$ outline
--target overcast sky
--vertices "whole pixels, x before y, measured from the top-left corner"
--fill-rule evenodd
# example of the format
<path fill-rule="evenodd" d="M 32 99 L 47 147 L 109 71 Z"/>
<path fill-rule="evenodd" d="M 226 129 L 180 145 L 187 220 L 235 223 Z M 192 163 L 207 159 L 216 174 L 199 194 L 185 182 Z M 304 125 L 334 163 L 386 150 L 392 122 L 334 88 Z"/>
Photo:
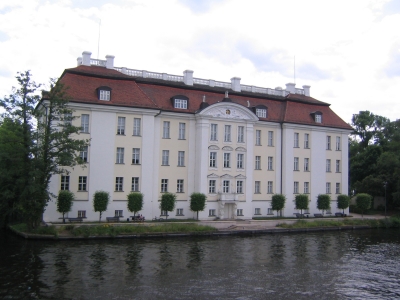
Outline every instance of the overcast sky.
<path fill-rule="evenodd" d="M 115 55 L 115 66 L 180 75 L 187 69 L 194 70 L 194 77 L 230 82 L 233 76 L 241 77 L 242 84 L 273 88 L 295 81 L 297 87 L 310 84 L 312 97 L 331 104 L 331 108 L 346 122 L 350 122 L 353 114 L 365 109 L 394 120 L 399 119 L 400 104 L 399 98 L 400 80 L 400 0 L 219 0 L 136 0 L 0 0 L 0 97 L 9 94 L 16 83 L 15 76 L 18 71 L 31 70 L 35 81 L 47 83 L 50 77 L 59 77 L 64 69 L 75 67 L 77 58 L 85 51 L 92 51 L 92 58 L 105 59 L 105 54 Z"/>

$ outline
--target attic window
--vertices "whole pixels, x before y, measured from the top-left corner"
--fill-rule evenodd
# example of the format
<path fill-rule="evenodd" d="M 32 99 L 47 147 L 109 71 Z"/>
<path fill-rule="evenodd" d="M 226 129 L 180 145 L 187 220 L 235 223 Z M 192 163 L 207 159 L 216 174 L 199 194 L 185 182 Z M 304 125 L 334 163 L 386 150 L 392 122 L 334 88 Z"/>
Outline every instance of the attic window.
<path fill-rule="evenodd" d="M 111 88 L 110 88 L 106 86 L 102 86 L 98 88 L 97 87 L 97 91 L 98 99 L 104 101 L 110 101 L 111 99 Z"/>
<path fill-rule="evenodd" d="M 267 118 L 267 107 L 266 107 L 263 105 L 258 105 L 254 108 L 255 110 L 255 114 L 258 116 L 256 117 L 263 118 Z"/>
<path fill-rule="evenodd" d="M 183 109 L 187 109 L 187 100 L 183 99 L 175 99 L 174 103 L 174 107 L 176 108 Z"/>
<path fill-rule="evenodd" d="M 317 123 L 322 123 L 322 113 L 319 111 L 311 113 L 311 115 L 313 118 L 316 124 Z"/>

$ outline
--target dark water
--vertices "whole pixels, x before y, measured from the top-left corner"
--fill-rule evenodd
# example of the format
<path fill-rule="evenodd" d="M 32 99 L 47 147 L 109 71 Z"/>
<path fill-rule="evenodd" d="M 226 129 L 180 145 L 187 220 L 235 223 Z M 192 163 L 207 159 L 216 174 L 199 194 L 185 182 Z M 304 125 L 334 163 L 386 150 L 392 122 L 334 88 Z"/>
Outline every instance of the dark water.
<path fill-rule="evenodd" d="M 295 234 L 281 234 L 250 237 L 194 238 L 132 240 L 115 240 L 67 242 L 27 241 L 5 232 L 0 232 L 0 299 L 11 299 L 400 299 L 400 230 L 359 230 L 359 231 Z"/>

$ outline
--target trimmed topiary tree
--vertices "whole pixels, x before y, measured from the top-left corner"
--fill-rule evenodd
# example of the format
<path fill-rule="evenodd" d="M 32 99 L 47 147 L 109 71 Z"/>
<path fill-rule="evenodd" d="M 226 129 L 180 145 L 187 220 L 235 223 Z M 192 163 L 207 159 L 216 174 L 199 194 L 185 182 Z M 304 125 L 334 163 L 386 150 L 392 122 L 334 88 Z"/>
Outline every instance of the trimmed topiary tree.
<path fill-rule="evenodd" d="M 275 194 L 272 196 L 271 207 L 273 211 L 276 210 L 277 212 L 277 217 L 279 217 L 278 212 L 279 211 L 281 211 L 285 206 L 286 199 L 285 195 L 281 194 Z"/>
<path fill-rule="evenodd" d="M 330 209 L 331 207 L 331 199 L 330 195 L 326 194 L 319 194 L 317 198 L 317 209 L 322 210 L 322 214 L 324 214 L 324 211 Z"/>
<path fill-rule="evenodd" d="M 340 194 L 342 195 L 338 195 L 337 200 L 337 208 L 342 209 L 344 215 L 344 209 L 347 209 L 349 207 L 350 203 L 350 197 L 346 195 Z"/>
<path fill-rule="evenodd" d="M 57 211 L 63 214 L 63 223 L 65 223 L 65 213 L 67 213 L 72 210 L 71 209 L 73 204 L 74 196 L 74 194 L 68 190 L 60 190 L 57 199 Z"/>
<path fill-rule="evenodd" d="M 205 194 L 201 193 L 192 193 L 190 197 L 190 210 L 196 212 L 197 212 L 197 221 L 198 219 L 198 215 L 199 211 L 203 211 L 205 209 L 206 205 L 206 200 L 207 198 Z"/>
<path fill-rule="evenodd" d="M 161 211 L 171 212 L 174 210 L 176 201 L 176 195 L 171 193 L 163 193 L 161 198 L 160 207 Z M 168 218 L 168 214 L 167 212 L 166 219 Z"/>
<path fill-rule="evenodd" d="M 136 213 L 141 210 L 142 210 L 143 206 L 143 200 L 144 196 L 142 193 L 138 192 L 131 192 L 131 193 L 127 195 L 127 201 L 128 199 L 127 206 L 128 211 L 135 213 L 134 214 L 134 218 L 135 220 Z"/>
<path fill-rule="evenodd" d="M 109 200 L 109 193 L 105 191 L 96 191 L 93 196 L 93 203 L 94 211 L 100 213 L 99 216 L 99 222 L 101 222 L 101 220 L 102 212 L 106 211 L 108 206 Z"/>
<path fill-rule="evenodd" d="M 306 209 L 308 209 L 309 202 L 308 195 L 306 194 L 297 194 L 295 197 L 295 208 L 301 210 L 301 215 L 303 214 L 302 211 Z"/>
<path fill-rule="evenodd" d="M 372 196 L 368 194 L 364 193 L 361 193 L 356 196 L 356 204 L 357 208 L 361 210 L 362 214 L 362 219 L 363 217 L 364 211 L 370 209 L 372 201 Z"/>

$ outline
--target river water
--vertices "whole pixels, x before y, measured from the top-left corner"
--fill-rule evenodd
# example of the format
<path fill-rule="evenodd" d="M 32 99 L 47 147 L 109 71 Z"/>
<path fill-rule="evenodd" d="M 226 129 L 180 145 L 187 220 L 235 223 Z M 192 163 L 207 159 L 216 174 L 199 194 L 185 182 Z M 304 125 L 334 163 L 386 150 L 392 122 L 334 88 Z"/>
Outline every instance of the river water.
<path fill-rule="evenodd" d="M 396 229 L 376 230 L 289 234 L 276 234 L 242 237 L 234 236 L 213 238 L 209 237 L 149 239 L 57 241 L 29 241 L 0 230 L 0 299 L 7 299 L 400 299 L 400 231 Z"/>

